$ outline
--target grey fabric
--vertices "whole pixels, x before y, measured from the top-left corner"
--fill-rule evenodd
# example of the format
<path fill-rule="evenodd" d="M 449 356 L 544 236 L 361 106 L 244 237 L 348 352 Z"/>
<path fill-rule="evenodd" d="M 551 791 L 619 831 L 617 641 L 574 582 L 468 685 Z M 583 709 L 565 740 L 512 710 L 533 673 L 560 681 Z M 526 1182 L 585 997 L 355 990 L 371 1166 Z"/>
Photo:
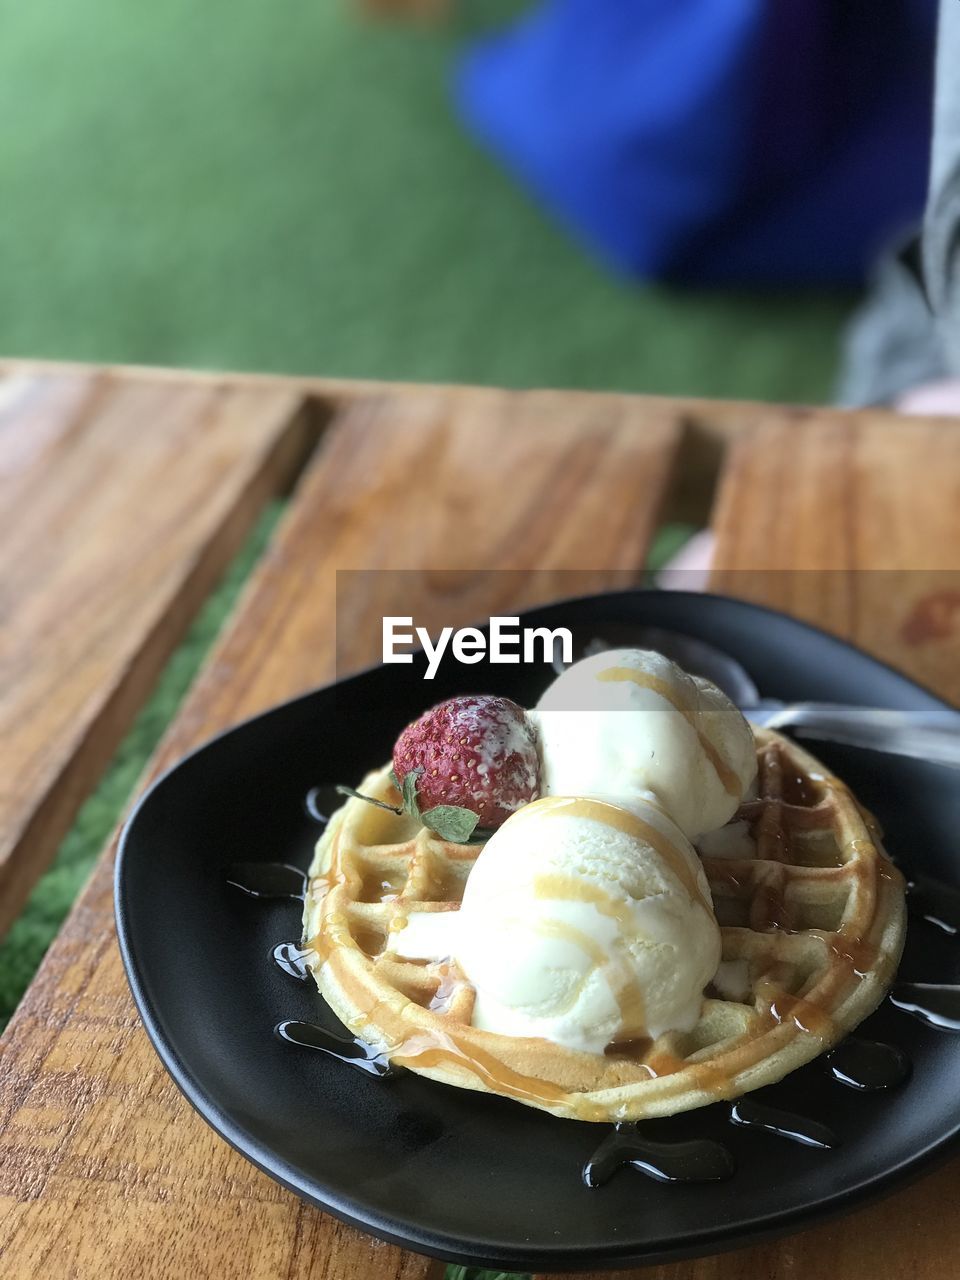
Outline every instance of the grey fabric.
<path fill-rule="evenodd" d="M 918 270 L 915 244 L 885 257 L 878 266 L 868 295 L 849 323 L 843 345 L 836 400 L 847 406 L 887 403 L 914 386 L 960 373 L 960 0 L 941 0 L 930 190 L 922 237 L 922 272 Z"/>
<path fill-rule="evenodd" d="M 949 372 L 960 375 L 960 0 L 941 0 L 940 26 L 937 59 L 937 80 L 930 193 L 924 230 L 924 261 L 927 289 L 937 322 Z"/>
<path fill-rule="evenodd" d="M 848 323 L 842 341 L 840 373 L 835 391 L 835 401 L 843 407 L 858 407 L 890 403 L 912 387 L 944 377 L 948 370 L 940 333 L 917 272 L 918 240 L 914 240 L 899 252 L 885 256 L 876 269 L 866 298 Z"/>

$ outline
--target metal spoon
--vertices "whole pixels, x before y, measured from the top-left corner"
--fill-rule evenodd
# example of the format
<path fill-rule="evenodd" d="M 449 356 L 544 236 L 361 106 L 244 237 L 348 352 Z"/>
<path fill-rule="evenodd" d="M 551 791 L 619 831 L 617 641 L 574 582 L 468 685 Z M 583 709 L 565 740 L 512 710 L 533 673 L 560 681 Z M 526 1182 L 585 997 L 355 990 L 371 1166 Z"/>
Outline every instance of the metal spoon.
<path fill-rule="evenodd" d="M 605 628 L 606 634 L 587 643 L 578 657 L 617 647 L 637 647 L 658 650 L 689 672 L 710 679 L 730 697 L 748 720 L 762 727 L 791 731 L 798 736 L 852 745 L 960 768 L 960 712 L 948 708 L 920 711 L 904 711 L 833 703 L 807 702 L 788 703 L 762 697 L 747 670 L 726 652 L 703 640 L 659 627 Z"/>

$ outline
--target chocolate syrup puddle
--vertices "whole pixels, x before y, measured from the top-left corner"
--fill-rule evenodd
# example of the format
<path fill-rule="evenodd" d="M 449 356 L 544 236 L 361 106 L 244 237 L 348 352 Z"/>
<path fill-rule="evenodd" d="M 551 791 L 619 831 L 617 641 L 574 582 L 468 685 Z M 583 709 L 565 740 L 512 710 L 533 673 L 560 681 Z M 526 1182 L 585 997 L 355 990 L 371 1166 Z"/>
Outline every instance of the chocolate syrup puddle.
<path fill-rule="evenodd" d="M 306 982 L 310 976 L 308 957 L 317 954 L 309 948 L 302 948 L 298 943 L 290 942 L 281 942 L 274 947 L 271 953 L 274 963 L 285 973 L 300 982 Z"/>
<path fill-rule="evenodd" d="M 385 1055 L 362 1041 L 328 1031 L 315 1024 L 301 1021 L 282 1021 L 275 1028 L 275 1034 L 285 1042 L 318 1051 L 345 1064 L 381 1079 L 392 1077 L 397 1073 Z"/>
<path fill-rule="evenodd" d="M 342 806 L 344 799 L 338 793 L 334 785 L 320 785 L 310 789 L 304 799 L 304 807 L 307 814 L 318 825 L 325 826 L 333 812 Z"/>
<path fill-rule="evenodd" d="M 829 1127 L 813 1120 L 749 1099 L 742 1098 L 731 1105 L 729 1116 L 730 1122 L 739 1127 L 758 1129 L 809 1147 L 821 1149 L 830 1149 L 839 1145 L 839 1140 Z"/>
<path fill-rule="evenodd" d="M 890 1001 L 896 1008 L 913 1015 L 926 1024 L 937 1029 L 952 1032 L 960 1032 L 960 984 L 897 983 L 889 994 Z"/>
<path fill-rule="evenodd" d="M 626 1163 L 655 1180 L 666 1183 L 693 1183 L 718 1181 L 731 1177 L 737 1169 L 731 1152 L 720 1143 L 705 1139 L 666 1143 L 649 1141 L 640 1136 L 638 1125 L 634 1123 L 618 1123 L 583 1167 L 582 1176 L 584 1183 L 591 1188 L 602 1186 Z"/>
<path fill-rule="evenodd" d="M 913 875 L 908 878 L 906 889 L 908 908 L 911 914 L 923 919 L 951 936 L 956 936 L 960 931 L 960 891 L 949 885 L 923 875 Z"/>
<path fill-rule="evenodd" d="M 838 1047 L 827 1054 L 824 1061 L 829 1074 L 838 1082 L 860 1091 L 876 1091 L 894 1088 L 908 1079 L 912 1068 L 909 1058 L 896 1046 L 849 1035 Z"/>
<path fill-rule="evenodd" d="M 227 883 L 256 898 L 267 899 L 290 899 L 302 901 L 306 895 L 307 877 L 303 871 L 291 865 L 278 862 L 237 862 L 228 867 L 226 874 Z"/>

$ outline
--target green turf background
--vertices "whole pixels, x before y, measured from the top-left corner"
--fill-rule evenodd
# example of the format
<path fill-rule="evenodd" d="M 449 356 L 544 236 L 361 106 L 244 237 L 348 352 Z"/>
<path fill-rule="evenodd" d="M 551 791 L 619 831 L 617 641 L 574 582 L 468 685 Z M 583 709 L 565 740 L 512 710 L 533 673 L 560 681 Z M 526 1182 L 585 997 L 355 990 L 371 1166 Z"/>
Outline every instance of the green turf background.
<path fill-rule="evenodd" d="M 842 300 L 824 295 L 766 297 L 632 288 L 605 275 L 462 133 L 448 106 L 447 83 L 456 47 L 484 20 L 521 5 L 474 0 L 446 27 L 374 26 L 354 19 L 344 0 L 166 0 L 161 4 L 130 4 L 128 0 L 0 0 L 0 353 L 521 385 L 532 384 L 805 400 L 823 398 L 829 388 Z"/>
<path fill-rule="evenodd" d="M 627 285 L 604 274 L 460 130 L 448 107 L 447 83 L 456 49 L 472 34 L 522 8 L 519 0 L 461 2 L 451 23 L 436 28 L 367 25 L 340 3 L 293 0 L 167 0 L 161 5 L 132 5 L 126 0 L 0 0 L 0 354 L 397 378 L 563 386 L 817 402 L 830 394 L 838 329 L 848 300 L 832 295 L 713 293 Z M 200 616 L 0 952 L 0 1023 L 6 1020 L 130 793 L 141 768 L 187 687 L 277 517 L 273 508 Z"/>

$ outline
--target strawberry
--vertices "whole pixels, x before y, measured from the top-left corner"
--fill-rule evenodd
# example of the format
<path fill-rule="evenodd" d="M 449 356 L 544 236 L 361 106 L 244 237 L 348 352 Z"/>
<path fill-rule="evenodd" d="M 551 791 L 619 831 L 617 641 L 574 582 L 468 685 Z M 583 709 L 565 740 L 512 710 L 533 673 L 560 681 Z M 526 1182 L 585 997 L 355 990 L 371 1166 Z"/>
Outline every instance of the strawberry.
<path fill-rule="evenodd" d="M 540 765 L 534 728 L 524 709 L 507 698 L 485 695 L 468 695 L 449 699 L 427 711 L 400 734 L 393 751 L 393 772 L 409 809 L 413 805 L 426 824 L 445 836 L 445 830 L 459 830 L 458 819 L 470 825 L 469 837 L 477 825 L 488 831 L 497 828 L 519 807 L 539 796 Z"/>

